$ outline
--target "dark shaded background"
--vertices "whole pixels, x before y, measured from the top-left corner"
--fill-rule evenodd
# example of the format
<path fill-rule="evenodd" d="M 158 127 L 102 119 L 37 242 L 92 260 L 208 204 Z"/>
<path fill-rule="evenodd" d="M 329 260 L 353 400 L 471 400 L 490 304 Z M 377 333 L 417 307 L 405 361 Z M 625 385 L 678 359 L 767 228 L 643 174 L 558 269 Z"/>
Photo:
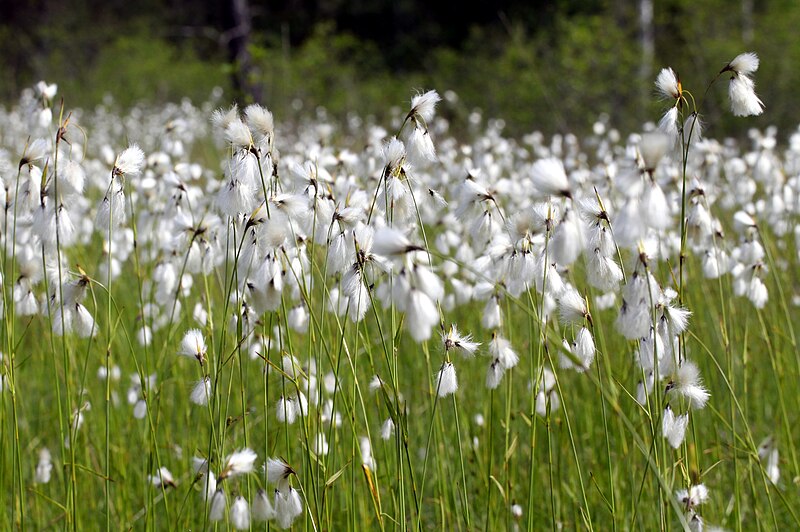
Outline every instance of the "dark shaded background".
<path fill-rule="evenodd" d="M 460 96 L 452 117 L 458 124 L 473 107 L 481 108 L 486 115 L 504 118 L 512 135 L 534 130 L 583 132 L 604 112 L 613 124 L 625 130 L 637 129 L 644 121 L 657 119 L 662 105 L 654 99 L 653 80 L 659 68 L 670 65 L 678 71 L 685 86 L 701 99 L 708 83 L 726 62 L 742 51 L 754 50 L 763 58 L 757 77 L 757 90 L 768 108 L 764 116 L 746 122 L 761 127 L 773 123 L 788 131 L 798 125 L 795 96 L 800 78 L 800 42 L 795 36 L 800 23 L 800 2 L 785 0 L 690 1 L 686 0 L 486 1 L 340 0 L 213 1 L 165 0 L 86 0 L 78 2 L 59 0 L 0 0 L 0 102 L 12 103 L 22 89 L 41 79 L 57 83 L 68 107 L 92 107 L 110 93 L 121 108 L 140 101 L 159 102 L 187 97 L 199 102 L 208 98 L 215 85 L 224 89 L 223 101 L 261 101 L 281 119 L 322 106 L 338 117 L 353 112 L 383 116 L 392 105 L 404 105 L 416 89 L 452 90 Z M 703 102 L 702 111 L 716 136 L 743 131 L 742 122 L 728 116 L 725 83 L 718 84 Z"/>

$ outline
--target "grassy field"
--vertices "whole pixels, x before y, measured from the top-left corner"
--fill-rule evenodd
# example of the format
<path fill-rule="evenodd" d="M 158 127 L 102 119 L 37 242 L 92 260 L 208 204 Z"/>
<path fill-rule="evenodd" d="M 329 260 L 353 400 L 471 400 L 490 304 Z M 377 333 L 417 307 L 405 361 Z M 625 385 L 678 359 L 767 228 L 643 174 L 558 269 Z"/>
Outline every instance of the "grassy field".
<path fill-rule="evenodd" d="M 701 137 L 694 97 L 664 70 L 657 85 L 669 110 L 659 126 L 626 136 L 599 121 L 590 137 L 528 135 L 522 139 L 505 138 L 500 123 L 475 116 L 469 140 L 456 140 L 435 111 L 445 105 L 434 92 L 418 94 L 391 124 L 333 123 L 321 113 L 316 121 L 282 125 L 261 107 L 215 110 L 216 104 L 136 107 L 123 117 L 104 110 L 69 112 L 56 105 L 55 89 L 42 84 L 0 115 L 0 172 L 4 187 L 2 364 L 0 368 L 0 529 L 144 530 L 286 528 L 313 530 L 417 529 L 784 530 L 800 526 L 797 457 L 800 361 L 795 330 L 800 300 L 796 222 L 800 202 L 800 142 L 753 130 L 748 147 Z M 735 115 L 762 112 L 745 88 L 730 87 Z M 752 58 L 739 57 L 725 71 L 738 81 L 753 75 Z"/>

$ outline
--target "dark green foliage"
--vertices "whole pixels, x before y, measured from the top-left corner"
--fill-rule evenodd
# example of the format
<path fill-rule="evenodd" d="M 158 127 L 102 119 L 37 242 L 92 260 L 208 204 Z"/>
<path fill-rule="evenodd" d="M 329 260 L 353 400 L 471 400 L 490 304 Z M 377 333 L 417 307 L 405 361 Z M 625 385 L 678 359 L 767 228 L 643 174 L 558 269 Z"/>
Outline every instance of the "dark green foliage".
<path fill-rule="evenodd" d="M 250 2 L 253 30 L 249 40 L 254 65 L 249 75 L 261 87 L 264 101 L 280 120 L 293 112 L 291 103 L 299 99 L 304 105 L 302 113 L 311 113 L 320 104 L 337 116 L 386 110 L 406 100 L 409 88 L 453 90 L 461 97 L 457 118 L 465 117 L 472 108 L 482 108 L 486 117 L 503 117 L 511 134 L 537 130 L 583 133 L 601 113 L 608 113 L 613 125 L 623 130 L 638 129 L 643 121 L 658 119 L 661 109 L 654 97 L 653 80 L 660 67 L 672 66 L 696 98 L 704 100 L 703 107 L 717 137 L 743 131 L 730 116 L 724 83 L 719 83 L 704 97 L 705 86 L 728 60 L 742 51 L 754 50 L 764 59 L 756 78 L 758 92 L 768 109 L 764 116 L 748 120 L 756 127 L 774 123 L 787 131 L 795 127 L 793 88 L 800 84 L 800 72 L 794 66 L 800 58 L 800 48 L 794 35 L 800 19 L 800 4 L 783 0 L 729 2 L 720 0 L 701 3 L 679 0 L 654 1 L 655 57 L 650 65 L 642 61 L 639 2 L 621 3 L 602 1 L 521 2 L 508 0 L 497 3 L 447 1 L 430 5 L 415 1 L 363 0 L 358 1 L 320 0 L 308 2 Z M 123 106 L 142 100 L 206 99 L 215 85 L 224 88 L 227 99 L 248 103 L 248 96 L 233 93 L 231 75 L 238 66 L 229 64 L 228 44 L 235 32 L 225 3 L 151 0 L 133 3 L 90 0 L 68 4 L 51 0 L 21 3 L 0 0 L 3 16 L 0 25 L 0 71 L 0 101 L 11 102 L 22 89 L 42 79 L 57 83 L 72 107 L 93 106 L 108 92 Z M 752 17 L 744 14 L 751 5 Z"/>

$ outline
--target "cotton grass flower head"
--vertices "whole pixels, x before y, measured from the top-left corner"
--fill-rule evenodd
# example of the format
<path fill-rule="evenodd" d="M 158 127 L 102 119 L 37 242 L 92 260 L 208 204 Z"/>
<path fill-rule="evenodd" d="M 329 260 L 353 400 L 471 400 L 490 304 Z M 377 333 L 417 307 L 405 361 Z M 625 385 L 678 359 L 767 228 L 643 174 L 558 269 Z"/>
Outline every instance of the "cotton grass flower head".
<path fill-rule="evenodd" d="M 408 136 L 407 141 L 407 150 L 409 162 L 416 167 L 424 167 L 428 163 L 437 161 L 436 151 L 432 139 L 428 130 L 420 127 L 415 127 Z"/>
<path fill-rule="evenodd" d="M 190 394 L 190 401 L 195 404 L 201 406 L 206 406 L 212 393 L 212 385 L 210 377 L 206 376 L 194 385 Z"/>
<path fill-rule="evenodd" d="M 663 413 L 662 422 L 662 433 L 673 449 L 679 448 L 683 442 L 688 424 L 689 418 L 688 413 L 682 415 L 676 416 L 668 404 Z"/>
<path fill-rule="evenodd" d="M 573 286 L 569 285 L 564 287 L 558 299 L 558 304 L 560 320 L 565 324 L 573 324 L 582 323 L 584 319 L 590 320 L 590 315 L 584 298 Z"/>
<path fill-rule="evenodd" d="M 729 82 L 729 97 L 733 114 L 740 117 L 755 116 L 762 114 L 765 106 L 755 92 L 755 85 L 750 77 L 743 75 L 734 75 Z"/>
<path fill-rule="evenodd" d="M 248 530 L 250 527 L 250 507 L 246 499 L 240 495 L 235 498 L 233 503 L 231 506 L 229 516 L 231 526 L 236 530 Z"/>
<path fill-rule="evenodd" d="M 260 105 L 256 104 L 251 104 L 245 108 L 245 115 L 247 123 L 251 131 L 255 133 L 258 142 L 267 144 L 271 143 L 274 135 L 274 121 L 272 113 Z"/>
<path fill-rule="evenodd" d="M 395 259 L 400 258 L 411 252 L 415 251 L 422 250 L 421 246 L 414 245 L 403 232 L 395 228 L 389 227 L 382 227 L 375 232 L 373 236 L 371 248 L 372 253 L 386 257 Z"/>
<path fill-rule="evenodd" d="M 502 370 L 510 369 L 516 366 L 519 361 L 519 357 L 512 347 L 510 341 L 495 333 L 489 345 L 489 352 L 498 364 Z"/>
<path fill-rule="evenodd" d="M 494 359 L 487 368 L 485 383 L 487 389 L 492 390 L 496 389 L 499 385 L 504 374 L 505 370 L 498 359 Z"/>
<path fill-rule="evenodd" d="M 391 417 L 388 417 L 384 422 L 381 427 L 381 431 L 380 435 L 382 440 L 389 440 L 394 432 L 395 428 L 395 424 Z"/>
<path fill-rule="evenodd" d="M 691 510 L 700 505 L 708 501 L 709 493 L 707 487 L 703 484 L 692 485 L 688 490 L 684 489 L 676 491 L 676 497 L 681 504 L 688 510 Z"/>
<path fill-rule="evenodd" d="M 427 126 L 433 118 L 435 111 L 436 104 L 440 102 L 441 98 L 436 90 L 431 90 L 412 97 L 411 104 L 411 109 L 407 115 L 406 120 L 420 121 L 427 130 Z"/>
<path fill-rule="evenodd" d="M 758 70 L 760 61 L 756 53 L 752 52 L 746 52 L 738 55 L 723 68 L 720 73 L 731 71 L 739 74 L 750 75 Z"/>
<path fill-rule="evenodd" d="M 456 392 L 458 388 L 458 383 L 455 368 L 451 362 L 445 362 L 437 373 L 436 386 L 437 393 L 439 397 L 445 397 Z"/>
<path fill-rule="evenodd" d="M 268 458 L 264 465 L 264 470 L 265 470 L 268 482 L 279 486 L 286 482 L 289 477 L 294 474 L 294 470 L 282 458 Z"/>
<path fill-rule="evenodd" d="M 646 170 L 652 173 L 656 168 L 663 157 L 667 154 L 671 147 L 673 139 L 668 135 L 660 131 L 653 131 L 651 132 L 643 133 L 638 146 L 639 152 Z"/>
<path fill-rule="evenodd" d="M 144 153 L 137 144 L 133 144 L 119 154 L 114 164 L 113 173 L 114 176 L 134 176 L 139 174 L 144 163 Z"/>
<path fill-rule="evenodd" d="M 37 457 L 39 458 L 35 472 L 35 482 L 38 484 L 46 484 L 50 482 L 51 478 L 51 474 L 53 467 L 50 450 L 46 448 L 41 448 Z M 2 391 L 2 387 L 0 384 L 0 391 Z"/>
<path fill-rule="evenodd" d="M 557 390 L 557 384 L 555 375 L 550 368 L 544 367 L 541 375 L 537 380 L 536 388 L 538 388 L 535 399 L 535 407 L 537 415 L 541 417 L 546 417 L 549 412 L 556 411 L 560 406 L 560 399 Z"/>
<path fill-rule="evenodd" d="M 756 116 L 763 113 L 764 105 L 755 92 L 755 84 L 750 76 L 759 68 L 759 58 L 754 52 L 747 52 L 737 56 L 721 70 L 720 74 L 727 72 L 732 73 L 729 84 L 729 95 L 732 113 L 736 116 Z"/>
<path fill-rule="evenodd" d="M 259 489 L 252 503 L 252 512 L 251 512 L 253 520 L 261 522 L 265 522 L 274 519 L 276 515 L 276 513 L 269 498 L 263 489 Z"/>
<path fill-rule="evenodd" d="M 172 474 L 166 467 L 161 467 L 155 475 L 148 475 L 148 480 L 154 487 L 158 488 L 162 486 L 167 487 L 177 487 Z"/>
<path fill-rule="evenodd" d="M 255 466 L 254 465 L 257 455 L 254 451 L 248 448 L 244 448 L 229 455 L 225 461 L 226 465 L 224 470 L 219 475 L 218 480 L 235 477 L 252 472 Z"/>
<path fill-rule="evenodd" d="M 280 528 L 285 529 L 289 528 L 296 517 L 303 513 L 302 501 L 300 497 L 299 492 L 295 489 L 290 487 L 285 491 L 278 489 L 275 490 L 274 504 L 275 518 Z"/>
<path fill-rule="evenodd" d="M 376 462 L 372 452 L 372 448 L 371 443 L 369 438 L 365 436 L 362 436 L 359 441 L 359 445 L 361 457 L 361 462 L 363 466 L 374 472 L 376 469 Z"/>
<path fill-rule="evenodd" d="M 218 489 L 210 499 L 209 512 L 209 521 L 216 522 L 221 521 L 224 517 L 227 500 L 224 490 Z"/>
<path fill-rule="evenodd" d="M 303 415 L 297 398 L 290 396 L 289 397 L 281 396 L 276 406 L 276 417 L 279 421 L 290 425 L 294 423 L 299 415 Z"/>
<path fill-rule="evenodd" d="M 562 196 L 572 198 L 569 183 L 563 164 L 560 160 L 554 157 L 541 159 L 534 163 L 530 171 L 530 175 L 533 187 L 533 193 L 537 198 L 544 199 L 550 196 Z"/>
<path fill-rule="evenodd" d="M 758 448 L 758 454 L 763 463 L 766 474 L 772 484 L 777 484 L 780 478 L 779 457 L 779 452 L 775 440 L 771 435 L 762 441 Z"/>
<path fill-rule="evenodd" d="M 689 401 L 693 409 L 702 409 L 706 404 L 710 396 L 709 392 L 703 387 L 700 377 L 699 369 L 695 363 L 686 359 L 681 363 L 667 387 L 667 392 L 671 392 L 683 397 Z"/>
<path fill-rule="evenodd" d="M 202 365 L 204 364 L 207 351 L 207 347 L 202 332 L 198 329 L 191 329 L 185 333 L 180 345 L 179 354 L 188 357 L 193 357 Z"/>
<path fill-rule="evenodd" d="M 574 368 L 580 373 L 584 372 L 591 367 L 592 362 L 594 361 L 596 349 L 593 337 L 588 328 L 582 327 L 575 336 L 574 342 L 571 347 L 571 351 L 575 356 L 579 363 Z"/>
<path fill-rule="evenodd" d="M 482 343 L 472 341 L 472 335 L 462 335 L 458 330 L 456 325 L 453 323 L 447 333 L 442 333 L 442 339 L 445 351 L 457 351 L 462 354 L 465 358 L 472 358 Z"/>
<path fill-rule="evenodd" d="M 675 71 L 670 67 L 666 67 L 661 70 L 658 75 L 655 82 L 656 89 L 661 98 L 668 100 L 680 100 L 682 97 L 682 86 L 679 78 Z"/>

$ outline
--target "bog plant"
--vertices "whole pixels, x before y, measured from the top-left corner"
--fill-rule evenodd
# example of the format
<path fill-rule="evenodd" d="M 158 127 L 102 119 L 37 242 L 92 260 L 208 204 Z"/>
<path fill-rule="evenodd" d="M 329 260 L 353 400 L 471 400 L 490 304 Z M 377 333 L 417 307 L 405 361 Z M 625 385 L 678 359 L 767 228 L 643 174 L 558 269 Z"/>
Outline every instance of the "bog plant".
<path fill-rule="evenodd" d="M 467 144 L 448 136 L 437 91 L 418 93 L 388 131 L 375 125 L 317 122 L 280 126 L 265 107 L 168 106 L 147 116 L 138 108 L 125 118 L 104 112 L 70 114 L 56 103 L 56 86 L 41 83 L 1 116 L 2 138 L 3 349 L 0 472 L 3 528 L 130 528 L 476 529 L 481 528 L 702 529 L 710 523 L 732 529 L 797 527 L 796 381 L 800 367 L 795 338 L 798 184 L 797 139 L 781 154 L 774 131 L 751 131 L 751 148 L 702 137 L 701 104 L 668 67 L 655 82 L 668 108 L 658 125 L 624 138 L 601 121 L 592 137 L 528 135 L 519 143 L 491 122 Z M 731 111 L 739 117 L 763 113 L 752 79 L 759 59 L 749 52 L 726 64 L 715 80 L 728 74 Z M 192 162 L 211 149 L 220 153 L 218 168 Z M 702 97 L 716 97 L 713 80 Z"/>

